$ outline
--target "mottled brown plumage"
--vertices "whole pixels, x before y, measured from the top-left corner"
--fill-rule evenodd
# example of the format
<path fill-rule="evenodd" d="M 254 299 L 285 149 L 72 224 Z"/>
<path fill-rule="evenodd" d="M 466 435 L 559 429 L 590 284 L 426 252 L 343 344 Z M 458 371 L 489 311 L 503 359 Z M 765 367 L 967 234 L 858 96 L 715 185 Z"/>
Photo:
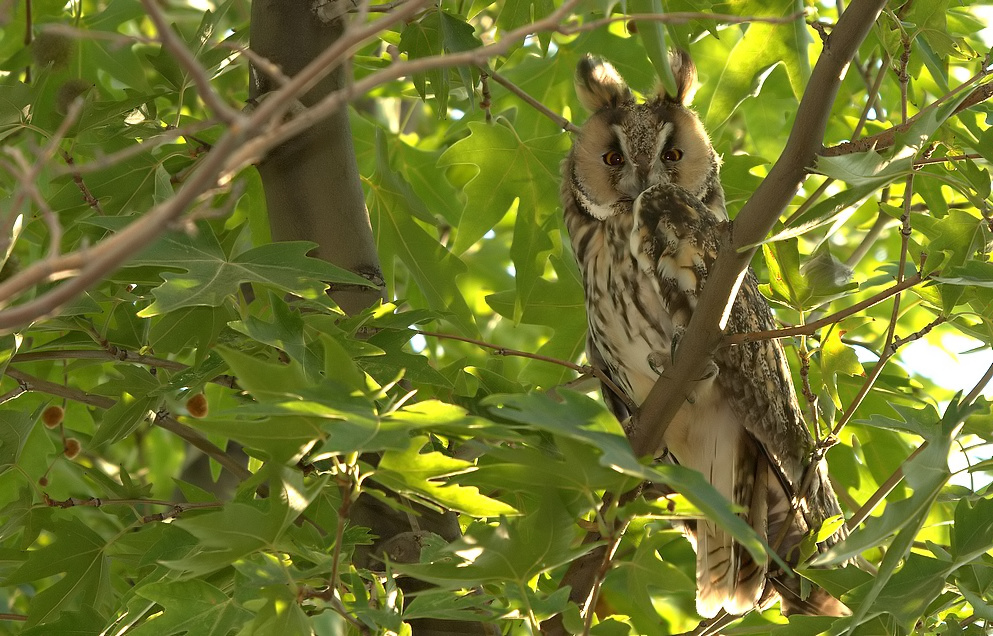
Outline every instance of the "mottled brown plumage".
<path fill-rule="evenodd" d="M 612 66 L 594 58 L 583 59 L 577 71 L 577 94 L 591 113 L 563 166 L 563 200 L 565 221 L 584 281 L 589 325 L 587 356 L 636 404 L 641 404 L 678 351 L 678 339 L 693 313 L 729 224 L 719 177 L 720 162 L 698 117 L 686 106 L 695 82 L 695 69 L 685 52 L 671 57 L 677 84 L 676 97 L 661 93 L 639 104 Z M 702 472 L 720 493 L 747 511 L 744 515 L 764 540 L 774 545 L 787 516 L 813 447 L 813 439 L 804 424 L 783 350 L 777 340 L 768 340 L 719 349 L 703 377 L 694 382 L 686 402 L 665 432 L 667 452 L 679 463 Z M 737 615 L 773 597 L 767 579 L 781 595 L 784 612 L 843 614 L 846 608 L 819 588 L 801 600 L 797 578 L 769 570 L 769 563 L 757 563 L 716 524 L 704 518 L 686 529 L 697 546 L 697 612 L 709 618 L 722 609 Z M 822 465 L 816 468 L 812 487 L 801 502 L 778 551 L 789 563 L 797 563 L 796 549 L 804 535 L 841 511 Z M 770 330 L 776 325 L 750 268 L 743 279 L 726 327 L 728 334 Z M 605 391 L 605 397 L 619 419 L 627 416 L 625 402 Z"/>

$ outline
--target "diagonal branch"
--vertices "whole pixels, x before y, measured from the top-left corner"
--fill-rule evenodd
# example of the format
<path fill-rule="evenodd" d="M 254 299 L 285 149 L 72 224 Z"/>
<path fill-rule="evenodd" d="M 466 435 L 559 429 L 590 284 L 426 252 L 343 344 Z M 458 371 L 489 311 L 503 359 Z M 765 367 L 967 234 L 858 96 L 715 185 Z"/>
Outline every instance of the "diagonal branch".
<path fill-rule="evenodd" d="M 918 119 L 939 106 L 964 88 L 988 75 L 991 71 L 985 67 L 973 77 L 941 98 L 930 104 L 905 122 L 872 135 L 828 147 L 821 152 L 822 156 L 828 157 L 865 152 L 871 149 L 880 150 L 891 146 L 895 143 L 897 135 L 907 131 Z M 975 88 L 953 111 L 951 115 L 955 115 L 993 97 L 993 82 L 988 82 Z"/>

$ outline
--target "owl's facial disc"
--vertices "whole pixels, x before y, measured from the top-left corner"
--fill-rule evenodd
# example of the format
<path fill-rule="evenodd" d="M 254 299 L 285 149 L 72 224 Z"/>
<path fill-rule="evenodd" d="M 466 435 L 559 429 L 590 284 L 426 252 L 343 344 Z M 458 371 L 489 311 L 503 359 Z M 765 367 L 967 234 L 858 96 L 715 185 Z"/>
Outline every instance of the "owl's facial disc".
<path fill-rule="evenodd" d="M 626 122 L 612 125 L 611 128 L 618 143 L 623 161 L 618 164 L 615 157 L 615 165 L 610 167 L 616 171 L 616 186 L 619 192 L 633 199 L 650 187 L 662 183 L 670 183 L 672 179 L 669 170 L 673 163 L 682 157 L 682 150 L 671 148 L 675 129 L 672 122 L 659 122 L 655 117 L 646 117 L 647 106 L 642 106 L 634 110 L 637 117 L 632 117 Z"/>

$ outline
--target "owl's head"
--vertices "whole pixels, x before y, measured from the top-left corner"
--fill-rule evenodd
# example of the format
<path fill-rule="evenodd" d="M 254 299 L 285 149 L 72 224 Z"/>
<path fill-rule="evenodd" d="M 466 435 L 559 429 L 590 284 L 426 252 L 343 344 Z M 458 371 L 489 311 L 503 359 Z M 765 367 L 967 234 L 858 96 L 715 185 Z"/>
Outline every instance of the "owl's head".
<path fill-rule="evenodd" d="M 599 58 L 587 56 L 577 65 L 576 88 L 579 99 L 591 114 L 575 141 L 572 153 L 573 183 L 578 186 L 586 208 L 593 216 L 602 219 L 620 212 L 644 190 L 659 183 L 670 183 L 681 186 L 709 204 L 708 197 L 715 197 L 720 189 L 717 172 L 720 164 L 700 120 L 688 105 L 696 86 L 696 68 L 684 51 L 674 51 L 670 56 L 670 62 L 676 81 L 676 94 L 671 95 L 661 90 L 640 104 L 612 65 Z"/>

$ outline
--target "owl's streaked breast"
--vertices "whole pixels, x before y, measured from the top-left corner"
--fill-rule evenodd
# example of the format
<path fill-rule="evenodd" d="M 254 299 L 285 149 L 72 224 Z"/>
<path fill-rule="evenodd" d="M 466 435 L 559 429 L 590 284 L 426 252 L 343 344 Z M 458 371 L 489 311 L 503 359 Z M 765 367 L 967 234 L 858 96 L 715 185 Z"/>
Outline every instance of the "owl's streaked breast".
<path fill-rule="evenodd" d="M 628 396 L 640 405 L 658 378 L 649 364 L 649 352 L 669 352 L 672 330 L 672 322 L 655 280 L 642 271 L 629 247 L 634 218 L 630 213 L 615 215 L 603 221 L 593 221 L 569 233 L 573 238 L 573 247 L 583 271 L 591 347 L 597 347 L 603 360 Z M 576 218 L 575 225 L 582 224 L 582 218 Z M 577 209 L 577 214 L 587 215 Z"/>

